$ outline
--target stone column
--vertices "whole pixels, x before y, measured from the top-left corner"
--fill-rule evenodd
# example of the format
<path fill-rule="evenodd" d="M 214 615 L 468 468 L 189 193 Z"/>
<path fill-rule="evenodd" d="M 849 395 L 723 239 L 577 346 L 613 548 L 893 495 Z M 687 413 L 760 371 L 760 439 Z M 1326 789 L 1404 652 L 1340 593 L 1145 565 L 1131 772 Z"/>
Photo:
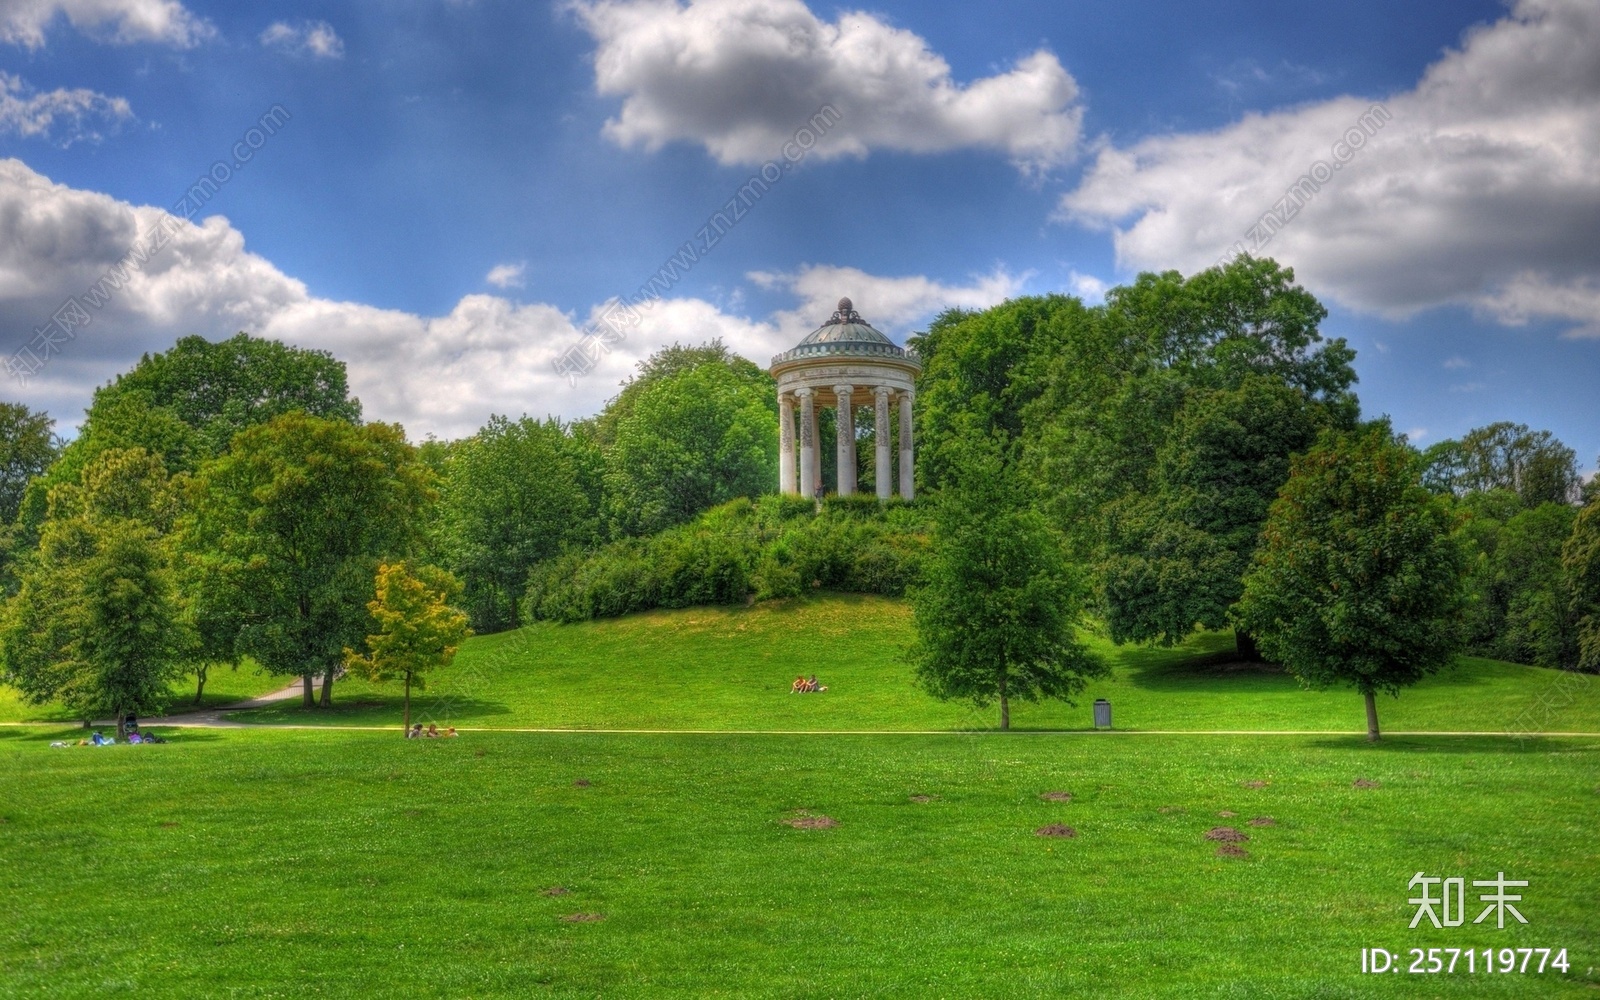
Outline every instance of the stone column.
<path fill-rule="evenodd" d="M 780 443 L 780 494 L 791 495 L 798 493 L 796 474 L 794 419 L 793 399 L 789 394 L 780 390 L 779 395 Z"/>
<path fill-rule="evenodd" d="M 875 401 L 875 418 L 874 431 L 875 453 L 875 487 L 876 495 L 880 500 L 887 499 L 891 494 L 891 451 L 889 413 L 889 397 L 891 390 L 886 386 L 879 386 L 874 389 Z"/>
<path fill-rule="evenodd" d="M 836 396 L 837 430 L 836 441 L 838 476 L 838 494 L 842 496 L 853 495 L 856 491 L 855 442 L 852 399 L 853 387 L 849 385 L 835 385 L 834 390 Z"/>
<path fill-rule="evenodd" d="M 900 496 L 907 500 L 913 499 L 914 489 L 913 423 L 912 418 L 913 393 L 904 390 L 899 397 L 899 459 L 900 463 L 899 478 L 899 488 Z"/>
<path fill-rule="evenodd" d="M 817 452 L 815 408 L 812 390 L 808 388 L 798 388 L 794 393 L 800 400 L 801 406 L 800 425 L 800 488 L 797 492 L 813 497 L 815 480 L 819 473 Z"/>
<path fill-rule="evenodd" d="M 804 487 L 804 495 L 815 498 L 823 487 L 823 463 L 820 450 L 822 446 L 819 425 L 820 406 L 816 405 L 814 395 L 810 419 L 810 435 L 812 443 L 813 465 L 813 476 Z"/>

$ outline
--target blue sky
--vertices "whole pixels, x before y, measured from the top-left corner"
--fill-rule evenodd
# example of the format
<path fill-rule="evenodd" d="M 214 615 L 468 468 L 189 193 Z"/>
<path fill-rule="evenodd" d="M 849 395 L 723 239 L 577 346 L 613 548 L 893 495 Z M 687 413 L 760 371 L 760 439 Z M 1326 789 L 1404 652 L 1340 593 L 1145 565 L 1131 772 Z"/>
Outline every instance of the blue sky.
<path fill-rule="evenodd" d="M 87 290 L 219 160 L 274 106 L 290 116 L 42 366 L 0 394 L 48 409 L 70 430 L 95 385 L 187 332 L 219 337 L 244 328 L 343 356 L 369 417 L 403 421 L 414 436 L 467 434 L 492 412 L 581 415 L 597 410 L 635 361 L 663 343 L 719 337 L 759 362 L 806 333 L 840 294 L 899 339 L 949 305 L 982 306 L 1014 294 L 1097 290 L 1153 267 L 1192 271 L 1215 260 L 1374 104 L 1391 116 L 1266 246 L 1331 307 L 1324 331 L 1357 347 L 1363 405 L 1428 443 L 1501 418 L 1551 429 L 1594 467 L 1600 437 L 1600 15 L 1588 0 L 1348 4 L 1180 3 L 878 4 L 865 11 L 787 1 L 518 3 L 489 0 L 247 5 L 170 0 L 0 2 L 0 334 L 7 352 L 26 346 L 66 299 Z M 609 298 L 634 292 L 825 102 L 841 118 L 576 386 L 552 367 Z"/>

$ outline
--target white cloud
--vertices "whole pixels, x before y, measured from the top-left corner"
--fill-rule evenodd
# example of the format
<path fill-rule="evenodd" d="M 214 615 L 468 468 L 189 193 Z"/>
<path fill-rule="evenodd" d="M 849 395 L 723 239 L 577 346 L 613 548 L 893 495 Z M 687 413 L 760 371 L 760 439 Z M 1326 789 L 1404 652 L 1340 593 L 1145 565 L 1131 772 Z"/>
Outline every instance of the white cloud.
<path fill-rule="evenodd" d="M 1014 276 L 999 266 L 988 275 L 975 275 L 967 285 L 949 285 L 921 276 L 891 277 L 872 275 L 855 268 L 830 265 L 808 265 L 793 273 L 751 272 L 747 278 L 763 288 L 784 290 L 799 298 L 798 307 L 773 314 L 769 337 L 763 342 L 766 353 L 776 354 L 793 346 L 830 317 L 842 296 L 851 298 L 853 306 L 869 324 L 902 341 L 905 336 L 947 308 L 984 309 L 1019 294 L 1032 272 Z M 749 355 L 762 361 L 766 355 Z"/>
<path fill-rule="evenodd" d="M 1106 291 L 1110 288 L 1109 283 L 1092 275 L 1083 274 L 1075 270 L 1070 270 L 1068 277 L 1068 283 L 1071 293 L 1091 305 L 1103 302 Z"/>
<path fill-rule="evenodd" d="M 485 281 L 489 284 L 502 289 L 523 287 L 526 262 L 517 263 L 507 263 L 494 266 L 485 277 Z"/>
<path fill-rule="evenodd" d="M 344 43 L 327 21 L 315 20 L 291 25 L 287 22 L 275 22 L 262 32 L 259 39 L 262 45 L 293 54 L 304 54 L 319 58 L 338 59 L 344 56 Z"/>
<path fill-rule="evenodd" d="M 403 422 L 411 435 L 461 436 L 473 432 L 492 413 L 579 416 L 597 411 L 643 358 L 663 345 L 721 338 L 733 350 L 762 364 L 826 320 L 839 296 L 852 295 L 872 322 L 897 337 L 949 305 L 982 308 L 1016 293 L 1025 279 L 999 269 L 958 286 L 919 277 L 879 277 L 853 268 L 810 266 L 791 274 L 752 274 L 751 281 L 794 294 L 801 306 L 761 321 L 734 315 L 698 298 L 665 299 L 643 312 L 641 322 L 574 387 L 557 373 L 553 361 L 581 338 L 604 304 L 581 318 L 545 303 L 520 304 L 492 294 L 467 294 L 446 315 L 431 317 L 311 295 L 305 285 L 246 248 L 244 236 L 226 218 L 213 216 L 199 223 L 177 222 L 170 243 L 129 274 L 127 282 L 25 387 L 8 377 L 4 393 L 69 423 L 88 404 L 93 388 L 134 364 L 141 353 L 165 350 L 181 335 L 198 334 L 215 340 L 243 330 L 307 348 L 326 349 L 347 363 L 352 389 L 369 419 Z M 163 211 L 53 182 L 14 158 L 0 164 L 0 325 L 15 341 L 0 344 L 0 354 L 11 356 L 72 296 L 80 296 L 167 218 Z"/>
<path fill-rule="evenodd" d="M 601 94 L 623 97 L 620 115 L 606 123 L 605 134 L 621 145 L 655 149 L 674 140 L 700 143 L 721 163 L 758 163 L 778 157 L 782 146 L 826 104 L 842 116 L 810 154 L 817 157 L 863 156 L 875 149 L 928 153 L 971 148 L 1001 151 L 1026 172 L 1046 170 L 1069 160 L 1078 140 L 1082 114 L 1076 83 L 1052 53 L 1042 49 L 1020 59 L 1009 71 L 963 84 L 954 81 L 949 64 L 918 36 L 860 11 L 843 13 L 834 23 L 821 20 L 800 0 L 575 0 L 571 7 L 598 44 L 594 59 L 597 86 Z"/>
<path fill-rule="evenodd" d="M 1551 319 L 1580 323 L 1573 335 L 1600 336 L 1600 155 L 1600 5 L 1590 0 L 1519 0 L 1508 17 L 1470 32 L 1428 69 L 1415 88 L 1381 100 L 1392 118 L 1278 230 L 1263 252 L 1295 267 L 1298 278 L 1316 291 L 1353 308 L 1398 318 L 1438 305 L 1463 304 L 1506 324 Z M 1104 145 L 1080 185 L 1061 200 L 1063 216 L 1112 231 L 1119 264 L 1132 269 L 1204 269 L 1247 233 L 1316 161 L 1335 162 L 1330 148 L 1374 105 L 1372 100 L 1344 97 L 1266 114 L 1251 114 L 1217 131 L 1157 136 L 1125 148 Z"/>
<path fill-rule="evenodd" d="M 206 21 L 190 12 L 178 0 L 5 0 L 0 6 L 0 41 L 35 49 L 44 47 L 46 30 L 60 14 L 75 28 L 92 38 L 116 44 L 155 42 L 182 48 L 190 48 L 213 36 L 216 30 Z"/>
<path fill-rule="evenodd" d="M 1471 367 L 1471 363 L 1458 355 L 1450 357 L 1442 363 L 1442 367 L 1448 370 L 1457 370 Z"/>
<path fill-rule="evenodd" d="M 8 134 L 51 139 L 64 146 L 83 140 L 95 141 L 101 138 L 95 123 L 116 127 L 134 118 L 131 109 L 125 98 L 112 97 L 82 88 L 37 92 L 20 78 L 0 70 L 0 135 Z"/>
<path fill-rule="evenodd" d="M 1427 437 L 1428 433 L 1428 429 L 1424 427 L 1414 427 L 1404 432 L 1408 441 L 1413 444 L 1417 444 Z"/>

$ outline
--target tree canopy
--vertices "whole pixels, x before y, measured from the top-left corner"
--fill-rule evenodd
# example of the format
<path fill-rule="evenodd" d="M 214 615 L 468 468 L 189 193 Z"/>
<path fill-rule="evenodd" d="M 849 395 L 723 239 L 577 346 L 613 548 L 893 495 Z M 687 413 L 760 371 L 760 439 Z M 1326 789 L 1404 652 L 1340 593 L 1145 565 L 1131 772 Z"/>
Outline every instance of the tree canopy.
<path fill-rule="evenodd" d="M 1034 701 L 1045 697 L 1071 701 L 1090 677 L 1101 676 L 1107 669 L 1077 637 L 1082 611 L 1083 580 L 1063 556 L 1061 544 L 1033 503 L 1031 484 L 1008 457 L 1003 431 L 989 430 L 973 418 L 962 437 L 947 441 L 945 483 L 933 504 L 933 532 L 921 583 L 910 595 L 918 637 L 907 654 L 920 684 L 939 699 L 965 699 L 980 707 L 999 702 L 1001 729 L 1009 729 L 1011 699 Z"/>
<path fill-rule="evenodd" d="M 1292 460 L 1291 474 L 1270 512 L 1235 614 L 1238 625 L 1258 637 L 1262 650 L 1311 687 L 1352 685 L 1365 697 L 1370 740 L 1379 734 L 1374 694 L 1394 694 L 1447 664 L 1461 645 L 1458 616 L 1464 601 L 1462 550 L 1451 536 L 1454 520 L 1447 503 L 1422 487 L 1420 458 L 1381 421 L 1354 432 L 1326 433 L 1314 449 Z"/>
<path fill-rule="evenodd" d="M 275 673 L 304 677 L 306 705 L 311 704 L 313 676 L 323 673 L 322 704 L 330 703 L 333 677 L 347 648 L 359 645 L 366 633 L 366 609 L 377 565 L 386 558 L 403 558 L 421 543 L 419 516 L 432 498 L 431 476 L 397 426 L 382 424 L 355 425 L 294 412 L 240 432 L 227 452 L 205 464 L 190 483 L 191 514 L 185 529 L 184 549 L 216 592 L 211 611 L 231 627 L 236 648 Z"/>

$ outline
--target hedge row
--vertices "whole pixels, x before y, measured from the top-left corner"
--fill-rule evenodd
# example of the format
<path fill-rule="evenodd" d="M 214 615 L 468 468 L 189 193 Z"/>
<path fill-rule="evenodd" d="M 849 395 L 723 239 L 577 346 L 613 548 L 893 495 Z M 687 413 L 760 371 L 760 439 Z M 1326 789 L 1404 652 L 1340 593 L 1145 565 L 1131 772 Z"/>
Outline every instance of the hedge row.
<path fill-rule="evenodd" d="M 572 622 L 651 609 L 713 604 L 739 604 L 798 595 L 815 588 L 899 596 L 918 577 L 927 528 L 915 506 L 895 499 L 883 503 L 872 497 L 832 497 L 824 500 L 820 513 L 808 498 L 770 496 L 756 501 L 741 498 L 708 511 L 692 522 L 647 538 L 622 540 L 589 551 L 573 551 L 532 567 L 525 599 L 525 618 Z"/>

